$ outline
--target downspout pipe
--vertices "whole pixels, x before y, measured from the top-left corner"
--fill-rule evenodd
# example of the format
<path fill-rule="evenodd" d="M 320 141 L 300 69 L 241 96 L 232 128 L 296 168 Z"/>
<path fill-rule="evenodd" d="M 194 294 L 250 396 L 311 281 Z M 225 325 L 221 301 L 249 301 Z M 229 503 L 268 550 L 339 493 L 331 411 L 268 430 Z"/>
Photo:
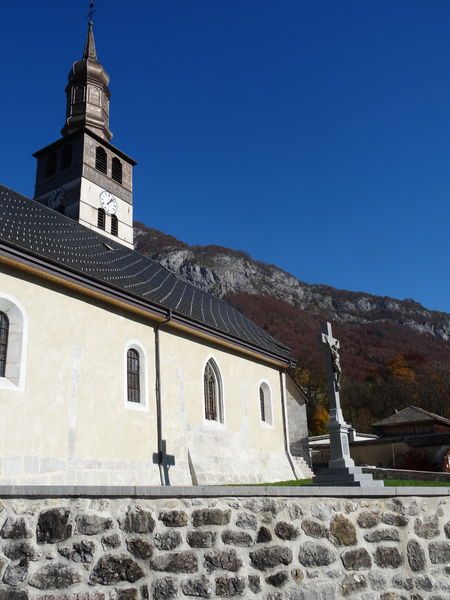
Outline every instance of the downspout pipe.
<path fill-rule="evenodd" d="M 285 452 L 295 479 L 299 479 L 290 451 L 289 447 L 287 418 L 286 409 L 284 387 L 284 381 L 283 377 L 284 373 L 281 369 L 279 372 L 280 380 L 281 403 L 282 407 L 283 428 Z"/>
<path fill-rule="evenodd" d="M 160 475 L 161 486 L 169 485 L 165 477 L 163 465 L 164 458 L 163 453 L 162 421 L 161 385 L 160 351 L 160 342 L 159 331 L 162 326 L 170 322 L 172 318 L 172 310 L 170 309 L 165 320 L 159 323 L 154 329 L 155 333 L 155 389 L 156 407 L 157 429 L 158 457 L 158 464 Z"/>

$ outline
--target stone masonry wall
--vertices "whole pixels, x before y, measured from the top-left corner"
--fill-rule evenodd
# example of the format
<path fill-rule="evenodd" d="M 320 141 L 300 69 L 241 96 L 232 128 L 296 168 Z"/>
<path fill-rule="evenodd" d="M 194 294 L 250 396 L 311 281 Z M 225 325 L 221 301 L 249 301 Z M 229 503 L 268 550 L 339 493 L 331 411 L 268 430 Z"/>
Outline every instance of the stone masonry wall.
<path fill-rule="evenodd" d="M 239 597 L 258 600 L 328 600 L 344 598 L 368 600 L 448 600 L 450 596 L 450 496 L 356 499 L 313 497 L 278 498 L 262 497 L 202 499 L 73 498 L 29 499 L 8 497 L 0 500 L 0 600 L 159 600 Z"/>

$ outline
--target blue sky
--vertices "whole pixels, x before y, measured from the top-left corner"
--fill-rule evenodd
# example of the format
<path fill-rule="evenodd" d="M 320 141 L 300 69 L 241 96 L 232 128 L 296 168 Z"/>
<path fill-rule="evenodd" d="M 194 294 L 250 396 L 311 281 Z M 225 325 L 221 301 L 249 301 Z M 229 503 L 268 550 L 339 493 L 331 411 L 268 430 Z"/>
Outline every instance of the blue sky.
<path fill-rule="evenodd" d="M 450 312 L 450 2 L 443 0 L 160 0 L 136 1 L 98 0 L 94 27 L 99 57 L 111 76 L 111 123 L 113 143 L 139 161 L 135 171 L 135 218 L 193 244 L 219 244 L 248 251 L 253 257 L 280 266 L 305 281 L 419 301 L 427 307 Z M 2 95 L 1 182 L 31 197 L 36 167 L 30 153 L 57 139 L 64 120 L 64 88 L 71 63 L 80 57 L 85 37 L 87 4 L 84 0 L 1 2 Z"/>

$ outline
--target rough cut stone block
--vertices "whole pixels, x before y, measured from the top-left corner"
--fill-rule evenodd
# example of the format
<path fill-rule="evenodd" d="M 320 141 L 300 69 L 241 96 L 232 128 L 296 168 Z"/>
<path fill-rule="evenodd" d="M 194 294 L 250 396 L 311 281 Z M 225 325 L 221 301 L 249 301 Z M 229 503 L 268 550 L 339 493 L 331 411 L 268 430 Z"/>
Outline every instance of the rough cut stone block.
<path fill-rule="evenodd" d="M 291 572 L 292 579 L 298 584 L 302 582 L 304 579 L 304 574 L 302 570 L 300 569 L 292 569 Z"/>
<path fill-rule="evenodd" d="M 116 588 L 110 592 L 109 596 L 109 600 L 139 600 L 140 597 L 138 588 L 126 588 L 122 589 Z"/>
<path fill-rule="evenodd" d="M 374 527 L 380 523 L 381 519 L 380 514 L 374 511 L 362 511 L 358 516 L 357 521 L 359 528 L 369 529 Z"/>
<path fill-rule="evenodd" d="M 55 543 L 64 541 L 72 535 L 72 525 L 69 521 L 70 517 L 70 510 L 64 507 L 64 508 L 49 509 L 40 513 L 37 525 L 37 539 L 38 543 Z"/>
<path fill-rule="evenodd" d="M 42 555 L 40 549 L 30 542 L 26 541 L 27 542 L 18 541 L 20 542 L 13 541 L 6 543 L 3 547 L 3 552 L 6 557 L 12 560 L 19 560 L 23 558 L 27 559 L 31 561 L 36 561 L 40 559 Z"/>
<path fill-rule="evenodd" d="M 192 516 L 192 521 L 194 526 L 197 527 L 205 525 L 225 525 L 229 523 L 231 518 L 231 510 L 211 509 L 201 509 L 193 511 Z"/>
<path fill-rule="evenodd" d="M 412 578 L 409 577 L 405 577 L 405 576 L 401 574 L 396 574 L 392 579 L 392 583 L 393 587 L 402 589 L 407 590 L 411 590 L 414 588 L 414 584 Z"/>
<path fill-rule="evenodd" d="M 337 558 L 334 551 L 323 544 L 311 541 L 307 541 L 300 545 L 299 556 L 299 560 L 302 565 L 307 567 L 326 566 L 333 563 Z"/>
<path fill-rule="evenodd" d="M 384 546 L 379 546 L 376 550 L 374 556 L 375 563 L 382 568 L 396 568 L 400 567 L 403 563 L 403 558 L 399 551 L 396 547 Z"/>
<path fill-rule="evenodd" d="M 94 568 L 89 579 L 90 583 L 98 583 L 102 585 L 109 585 L 118 583 L 122 581 L 126 581 L 130 583 L 134 583 L 144 576 L 144 573 L 140 566 L 126 554 L 106 554 L 99 559 Z"/>
<path fill-rule="evenodd" d="M 155 600 L 171 600 L 178 597 L 178 584 L 173 578 L 169 577 L 164 577 L 166 578 L 159 579 L 153 582 L 152 587 L 152 598 Z"/>
<path fill-rule="evenodd" d="M 116 533 L 112 533 L 112 534 L 102 537 L 102 545 L 105 550 L 109 550 L 118 548 L 121 544 L 121 540 L 120 536 Z"/>
<path fill-rule="evenodd" d="M 45 590 L 54 589 L 64 589 L 81 582 L 82 578 L 79 572 L 75 570 L 71 567 L 63 563 L 56 563 L 47 564 L 36 571 L 29 581 L 30 585 L 39 589 Z"/>
<path fill-rule="evenodd" d="M 248 513 L 239 513 L 237 517 L 236 524 L 240 528 L 256 530 L 257 526 L 257 519 L 255 515 Z"/>
<path fill-rule="evenodd" d="M 255 594 L 259 593 L 261 591 L 261 587 L 260 578 L 258 575 L 249 575 L 248 578 L 248 586 L 251 591 Z"/>
<path fill-rule="evenodd" d="M 386 587 L 386 581 L 385 577 L 380 573 L 371 571 L 369 573 L 369 579 L 372 589 L 377 591 L 381 591 L 385 589 Z"/>
<path fill-rule="evenodd" d="M 185 527 L 188 523 L 188 516 L 186 512 L 181 510 L 173 510 L 171 511 L 165 511 L 159 514 L 159 520 L 163 522 L 166 527 Z"/>
<path fill-rule="evenodd" d="M 390 525 L 399 527 L 403 527 L 407 526 L 409 522 L 408 518 L 400 514 L 390 513 L 384 513 L 381 518 L 382 522 L 387 525 Z"/>
<path fill-rule="evenodd" d="M 397 594 L 399 593 L 394 592 L 386 592 L 382 594 L 381 593 L 380 600 L 408 600 L 407 596 L 402 595 Z"/>
<path fill-rule="evenodd" d="M 267 577 L 265 581 L 269 584 L 275 587 L 282 587 L 286 584 L 289 579 L 289 575 L 287 571 L 280 571 Z"/>
<path fill-rule="evenodd" d="M 243 547 L 248 547 L 253 545 L 254 543 L 252 536 L 248 533 L 244 531 L 236 531 L 226 530 L 222 532 L 222 539 L 223 543 L 227 545 L 231 545 Z"/>
<path fill-rule="evenodd" d="M 424 570 L 426 564 L 426 560 L 425 553 L 421 545 L 418 541 L 412 539 L 407 542 L 407 556 L 409 565 L 412 571 L 417 572 Z"/>
<path fill-rule="evenodd" d="M 448 521 L 444 526 L 444 531 L 447 538 L 450 538 L 450 521 Z"/>
<path fill-rule="evenodd" d="M 333 584 L 325 583 L 309 583 L 301 586 L 298 591 L 298 595 L 292 596 L 288 600 L 298 600 L 336 600 L 336 594 L 335 587 Z"/>
<path fill-rule="evenodd" d="M 450 542 L 444 541 L 437 541 L 435 542 L 431 542 L 428 547 L 430 559 L 433 564 L 443 564 L 447 565 L 450 564 Z"/>
<path fill-rule="evenodd" d="M 370 556 L 368 552 L 365 548 L 360 548 L 353 550 L 349 550 L 345 552 L 341 555 L 341 559 L 345 568 L 348 570 L 361 570 L 370 569 L 372 565 L 372 561 Z"/>
<path fill-rule="evenodd" d="M 321 523 L 317 521 L 310 519 L 304 519 L 302 522 L 301 527 L 307 536 L 315 538 L 326 538 L 328 535 L 328 529 Z"/>
<path fill-rule="evenodd" d="M 184 595 L 189 596 L 205 598 L 210 598 L 213 594 L 213 590 L 211 585 L 208 579 L 203 575 L 202 576 L 185 580 L 182 584 L 182 590 Z"/>
<path fill-rule="evenodd" d="M 28 562 L 26 559 L 22 559 L 18 564 L 10 564 L 7 569 L 3 577 L 3 581 L 9 585 L 16 586 L 21 583 L 25 581 L 28 575 Z"/>
<path fill-rule="evenodd" d="M 280 539 L 285 540 L 294 540 L 298 538 L 299 533 L 298 529 L 289 523 L 283 522 L 278 522 L 275 527 L 275 533 Z"/>
<path fill-rule="evenodd" d="M 232 597 L 239 596 L 243 595 L 245 588 L 245 579 L 240 577 L 231 577 L 221 576 L 216 578 L 216 595 L 222 597 Z"/>
<path fill-rule="evenodd" d="M 31 538 L 34 533 L 31 521 L 28 517 L 8 517 L 4 523 L 0 531 L 0 537 L 7 539 L 14 539 Z"/>
<path fill-rule="evenodd" d="M 341 592 L 344 597 L 357 593 L 359 593 L 367 588 L 367 582 L 366 578 L 362 575 L 358 574 L 348 574 L 343 579 L 340 586 Z"/>
<path fill-rule="evenodd" d="M 235 572 L 239 570 L 243 564 L 241 559 L 234 549 L 230 549 L 228 550 L 219 550 L 207 553 L 204 556 L 206 569 L 210 572 L 216 569 L 220 569 Z"/>
<path fill-rule="evenodd" d="M 432 539 L 439 536 L 440 532 L 439 523 L 439 519 L 437 515 L 433 517 L 420 517 L 415 519 L 414 530 L 417 536 L 426 539 Z"/>
<path fill-rule="evenodd" d="M 39 594 L 38 596 L 34 596 L 39 600 L 105 600 L 105 593 L 98 591 L 94 591 L 90 592 L 72 592 L 44 594 Z"/>
<path fill-rule="evenodd" d="M 319 502 L 314 502 L 311 507 L 311 515 L 315 518 L 322 521 L 328 521 L 333 513 L 333 508 L 328 504 L 323 503 Z"/>
<path fill-rule="evenodd" d="M 272 534 L 269 529 L 263 526 L 258 530 L 258 532 L 256 542 L 259 543 L 266 543 L 271 541 L 272 539 Z"/>
<path fill-rule="evenodd" d="M 214 546 L 216 538 L 216 532 L 208 531 L 189 531 L 187 535 L 186 540 L 189 546 L 193 548 L 211 548 Z"/>
<path fill-rule="evenodd" d="M 183 552 L 167 553 L 154 556 L 150 562 L 150 568 L 156 571 L 160 571 L 174 573 L 193 573 L 198 571 L 198 558 L 192 551 L 184 551 Z"/>
<path fill-rule="evenodd" d="M 13 589 L 6 587 L 0 586 L 0 600 L 28 600 L 28 591 L 21 589 Z"/>
<path fill-rule="evenodd" d="M 113 522 L 111 518 L 92 514 L 84 513 L 86 514 L 79 514 L 76 518 L 76 529 L 77 533 L 85 535 L 95 535 L 103 532 L 113 527 Z"/>
<path fill-rule="evenodd" d="M 127 539 L 126 543 L 128 551 L 136 558 L 144 560 L 148 559 L 152 556 L 153 552 L 153 548 L 151 544 L 146 540 L 139 537 Z"/>
<path fill-rule="evenodd" d="M 330 537 L 334 544 L 338 546 L 348 546 L 355 545 L 357 541 L 356 529 L 352 522 L 348 518 L 343 515 L 336 515 L 332 520 L 330 526 Z"/>
<path fill-rule="evenodd" d="M 149 533 L 153 532 L 155 526 L 155 522 L 150 512 L 138 506 L 136 507 L 129 507 L 125 517 L 119 522 L 123 530 L 129 533 Z"/>
<path fill-rule="evenodd" d="M 91 541 L 85 540 L 81 540 L 81 541 L 73 543 L 72 546 L 58 548 L 59 553 L 66 558 L 75 562 L 84 563 L 89 563 L 93 562 L 94 558 L 95 550 L 95 544 Z"/>
<path fill-rule="evenodd" d="M 287 565 L 291 563 L 293 558 L 292 555 L 292 550 L 286 546 L 271 546 L 269 547 L 261 548 L 251 552 L 249 554 L 252 565 L 258 570 L 263 571 L 270 569 L 282 564 Z"/>
<path fill-rule="evenodd" d="M 388 541 L 400 541 L 399 533 L 396 528 L 390 527 L 392 528 L 382 528 L 369 532 L 364 535 L 364 539 L 368 542 L 375 543 L 373 542 Z"/>
<path fill-rule="evenodd" d="M 156 547 L 160 550 L 169 551 L 174 549 L 178 547 L 182 542 L 182 537 L 180 532 L 176 530 L 169 530 L 159 534 L 159 533 L 154 536 L 154 543 Z"/>
<path fill-rule="evenodd" d="M 415 584 L 418 589 L 426 591 L 431 591 L 433 588 L 433 583 L 429 577 L 425 575 L 423 575 L 415 578 Z"/>

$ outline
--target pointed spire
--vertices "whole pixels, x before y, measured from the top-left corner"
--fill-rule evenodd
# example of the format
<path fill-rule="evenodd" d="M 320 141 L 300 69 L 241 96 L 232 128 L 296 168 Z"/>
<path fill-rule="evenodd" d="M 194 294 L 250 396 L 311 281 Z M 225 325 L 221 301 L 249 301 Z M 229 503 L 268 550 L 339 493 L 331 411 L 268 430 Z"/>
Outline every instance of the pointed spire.
<path fill-rule="evenodd" d="M 93 28 L 93 22 L 90 20 L 88 24 L 88 30 L 87 37 L 83 54 L 83 60 L 91 59 L 92 60 L 97 61 L 97 57 L 94 37 Z"/>

